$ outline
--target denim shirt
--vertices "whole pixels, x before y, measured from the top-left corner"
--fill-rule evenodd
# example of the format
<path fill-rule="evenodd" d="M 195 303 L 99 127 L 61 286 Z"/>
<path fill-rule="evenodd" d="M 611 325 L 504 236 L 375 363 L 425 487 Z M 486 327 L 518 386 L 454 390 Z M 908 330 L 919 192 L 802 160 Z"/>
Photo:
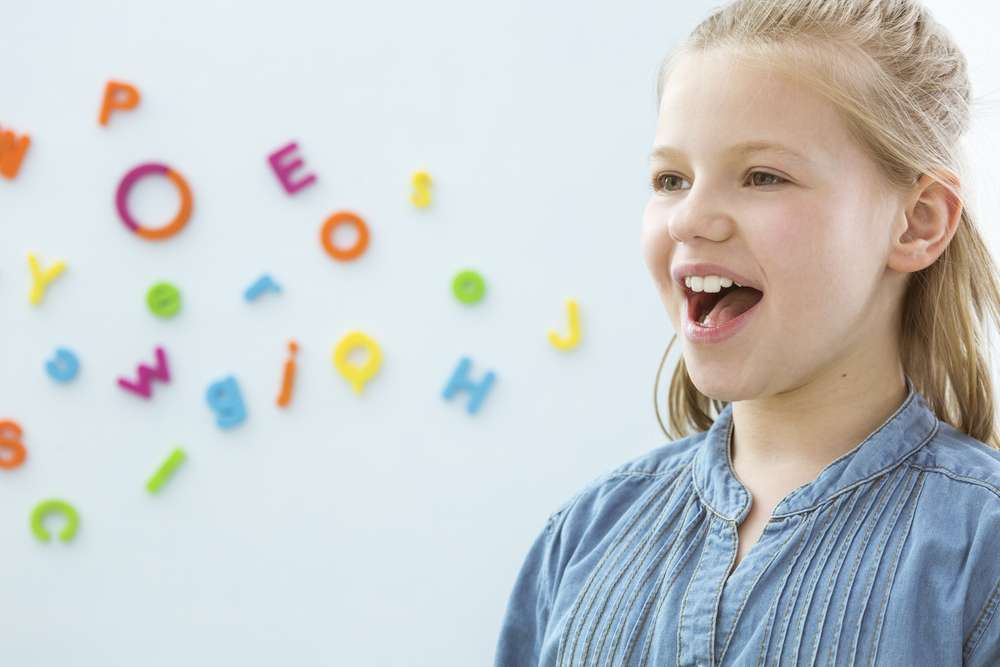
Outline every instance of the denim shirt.
<path fill-rule="evenodd" d="M 759 539 L 734 569 L 739 525 L 748 514 L 751 498 L 731 467 L 732 404 L 728 404 L 707 430 L 667 443 L 595 479 L 550 516 L 527 553 L 510 595 L 496 648 L 497 667 L 604 665 L 777 665 L 1000 666 L 1000 452 L 939 420 L 907 375 L 905 401 L 875 432 L 824 468 L 815 479 L 794 489 L 779 502 Z"/>

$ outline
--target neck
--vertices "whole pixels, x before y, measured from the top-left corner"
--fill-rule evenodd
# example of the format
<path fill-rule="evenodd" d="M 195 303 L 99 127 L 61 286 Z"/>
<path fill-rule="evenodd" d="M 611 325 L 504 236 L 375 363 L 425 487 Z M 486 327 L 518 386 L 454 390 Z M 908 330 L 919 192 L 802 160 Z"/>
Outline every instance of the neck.
<path fill-rule="evenodd" d="M 758 480 L 769 475 L 786 476 L 796 486 L 812 479 L 828 464 L 855 447 L 892 415 L 901 405 L 906 396 L 905 378 L 900 365 L 888 370 L 854 377 L 836 371 L 784 392 L 765 397 L 733 403 L 733 432 L 731 454 L 734 470 L 741 479 Z"/>

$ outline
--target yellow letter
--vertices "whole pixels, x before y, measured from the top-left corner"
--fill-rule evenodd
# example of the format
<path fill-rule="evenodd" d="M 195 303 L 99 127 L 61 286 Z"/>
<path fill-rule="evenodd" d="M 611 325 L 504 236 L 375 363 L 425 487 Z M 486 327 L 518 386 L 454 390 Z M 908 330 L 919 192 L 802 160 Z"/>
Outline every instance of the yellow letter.
<path fill-rule="evenodd" d="M 381 362 L 381 352 L 378 343 L 372 338 L 360 331 L 351 331 L 343 337 L 334 350 L 333 360 L 336 368 L 351 384 L 355 394 L 360 394 L 363 387 L 379 369 Z M 347 357 L 355 347 L 365 348 L 369 356 L 363 365 L 358 365 L 350 362 Z"/>
<path fill-rule="evenodd" d="M 29 253 L 28 260 L 33 280 L 33 284 L 29 297 L 30 302 L 37 305 L 41 302 L 46 290 L 48 286 L 56 277 L 62 273 L 66 266 L 64 261 L 59 261 L 47 270 L 43 271 L 35 255 Z"/>
<path fill-rule="evenodd" d="M 555 331 L 550 329 L 548 332 L 548 337 L 551 343 L 556 347 L 563 350 L 569 350 L 576 346 L 579 342 L 581 336 L 578 312 L 578 303 L 574 300 L 570 299 L 566 301 L 568 313 L 570 333 L 568 338 L 563 338 Z"/>

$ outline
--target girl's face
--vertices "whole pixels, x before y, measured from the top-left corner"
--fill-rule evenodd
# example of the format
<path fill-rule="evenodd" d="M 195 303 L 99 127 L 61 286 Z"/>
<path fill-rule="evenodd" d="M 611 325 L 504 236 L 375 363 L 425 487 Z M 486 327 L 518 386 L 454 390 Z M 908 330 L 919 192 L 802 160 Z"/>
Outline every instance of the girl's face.
<path fill-rule="evenodd" d="M 886 267 L 894 233 L 906 228 L 901 200 L 881 191 L 882 177 L 851 137 L 829 101 L 789 81 L 746 68 L 719 52 L 682 57 L 665 83 L 650 166 L 652 193 L 643 213 L 642 242 L 644 257 L 679 339 L 688 371 L 699 390 L 712 398 L 731 401 L 773 394 L 801 384 L 821 370 L 863 375 L 876 367 L 883 369 L 896 344 L 896 315 L 907 276 Z M 713 343 L 693 342 L 683 333 L 688 306 L 683 281 L 676 281 L 671 271 L 681 263 L 715 262 L 760 286 L 764 296 L 745 326 L 729 339 Z M 773 142 L 801 154 L 801 158 L 771 148 L 743 153 L 735 147 L 746 142 Z"/>

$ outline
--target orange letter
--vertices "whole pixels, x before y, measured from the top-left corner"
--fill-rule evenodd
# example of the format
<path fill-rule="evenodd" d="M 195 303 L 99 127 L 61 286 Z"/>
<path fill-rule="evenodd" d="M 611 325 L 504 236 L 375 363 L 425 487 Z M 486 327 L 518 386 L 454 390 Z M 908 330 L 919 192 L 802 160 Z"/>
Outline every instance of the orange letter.
<path fill-rule="evenodd" d="M 30 144 L 30 137 L 26 134 L 19 137 L 9 130 L 2 130 L 0 134 L 0 172 L 6 179 L 13 179 L 17 174 L 24 156 Z"/>
<path fill-rule="evenodd" d="M 369 243 L 369 234 L 368 227 L 360 216 L 350 211 L 340 211 L 328 217 L 321 229 L 320 237 L 323 248 L 333 258 L 340 261 L 347 261 L 355 259 L 363 253 Z M 343 224 L 352 225 L 357 231 L 358 237 L 353 246 L 346 249 L 341 249 L 334 245 L 332 237 L 336 227 Z"/>
<path fill-rule="evenodd" d="M 140 99 L 140 95 L 137 89 L 129 83 L 114 81 L 109 81 L 106 86 L 105 93 L 99 118 L 99 124 L 106 126 L 110 115 L 113 110 L 130 110 L 135 108 L 139 103 Z"/>
<path fill-rule="evenodd" d="M 17 422 L 8 419 L 0 420 L 0 451 L 6 449 L 9 453 L 8 458 L 0 457 L 0 467 L 7 469 L 15 468 L 23 463 L 26 456 L 26 451 L 24 446 L 21 442 L 22 431 L 20 426 Z"/>
<path fill-rule="evenodd" d="M 283 377 L 282 388 L 276 402 L 279 407 L 286 407 L 289 403 L 291 399 L 295 370 L 296 366 L 294 356 L 298 348 L 297 342 L 293 340 L 289 342 L 289 349 L 290 355 L 285 364 Z"/>

